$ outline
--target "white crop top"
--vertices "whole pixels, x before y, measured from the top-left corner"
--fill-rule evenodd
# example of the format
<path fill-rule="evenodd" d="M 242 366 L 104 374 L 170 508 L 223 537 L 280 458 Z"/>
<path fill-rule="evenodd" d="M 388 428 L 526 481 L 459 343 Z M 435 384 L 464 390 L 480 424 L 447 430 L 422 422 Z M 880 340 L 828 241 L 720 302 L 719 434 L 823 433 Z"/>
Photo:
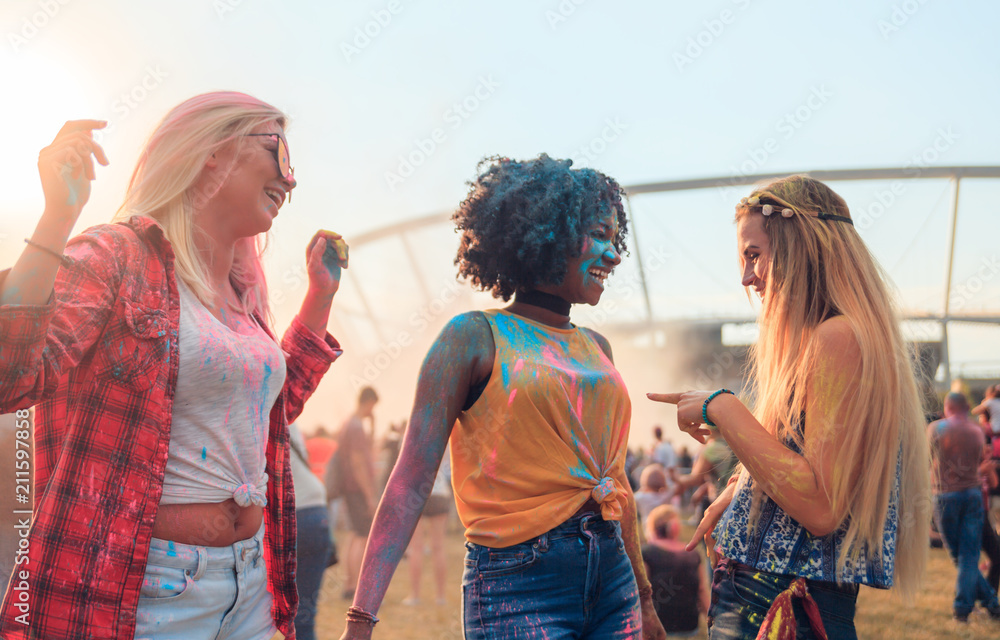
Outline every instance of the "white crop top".
<path fill-rule="evenodd" d="M 169 449 L 160 504 L 214 503 L 233 498 L 239 506 L 266 505 L 267 475 L 265 471 L 270 412 L 285 381 L 286 367 L 282 350 L 251 317 L 233 315 L 227 318 L 228 326 L 215 318 L 178 278 L 180 298 L 179 345 L 179 370 L 173 408 Z"/>

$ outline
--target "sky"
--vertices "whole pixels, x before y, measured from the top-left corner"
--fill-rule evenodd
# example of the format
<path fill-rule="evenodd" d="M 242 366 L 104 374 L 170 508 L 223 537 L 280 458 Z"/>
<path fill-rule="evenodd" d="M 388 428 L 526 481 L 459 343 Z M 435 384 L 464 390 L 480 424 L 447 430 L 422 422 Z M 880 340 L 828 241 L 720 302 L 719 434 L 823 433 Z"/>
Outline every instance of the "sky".
<path fill-rule="evenodd" d="M 66 119 L 107 118 L 110 128 L 100 136 L 112 165 L 101 169 L 76 231 L 109 221 L 119 204 L 142 143 L 169 108 L 200 92 L 223 89 L 247 91 L 291 115 L 288 137 L 299 186 L 274 223 L 266 261 L 280 329 L 286 326 L 306 289 L 300 275 L 307 241 L 321 227 L 356 236 L 431 214 L 447 214 L 463 199 L 480 159 L 493 155 L 527 158 L 543 152 L 602 170 L 624 185 L 755 173 L 891 167 L 998 165 L 1000 86 L 1000 4 L 994 2 L 721 0 L 700 3 L 563 0 L 508 2 L 192 0 L 157 3 L 120 0 L 5 0 L 0 7 L 0 111 L 6 124 L 0 164 L 0 267 L 12 266 L 44 207 L 34 163 Z M 302 417 L 304 432 L 321 422 L 334 427 L 350 414 L 359 380 L 371 381 L 383 391 L 380 425 L 407 415 L 419 362 L 442 324 L 454 313 L 497 304 L 454 279 L 455 234 L 443 223 L 356 248 L 330 326 L 346 348 Z M 648 269 L 652 313 L 656 319 L 754 317 L 739 283 L 731 209 L 747 187 L 632 197 L 633 238 Z M 898 288 L 904 312 L 941 313 L 954 187 L 945 179 L 836 183 L 856 217 L 870 213 L 862 234 Z M 951 310 L 998 315 L 1000 291 L 996 226 L 1000 180 L 962 180 Z M 575 319 L 615 335 L 617 325 L 644 319 L 634 250 L 609 282 L 605 305 L 576 312 Z M 995 325 L 951 325 L 952 352 L 956 370 L 1000 375 L 1000 332 Z M 671 416 L 637 398 L 659 384 L 680 384 L 655 372 L 670 368 L 653 361 L 623 373 L 635 399 L 635 430 Z M 368 310 L 378 318 L 381 334 L 372 328 Z"/>

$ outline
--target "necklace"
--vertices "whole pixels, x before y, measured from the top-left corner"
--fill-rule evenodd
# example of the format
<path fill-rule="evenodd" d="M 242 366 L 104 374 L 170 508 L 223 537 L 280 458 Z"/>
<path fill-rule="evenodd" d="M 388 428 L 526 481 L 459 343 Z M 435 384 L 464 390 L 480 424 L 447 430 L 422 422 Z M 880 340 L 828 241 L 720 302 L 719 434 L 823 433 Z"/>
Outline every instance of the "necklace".
<path fill-rule="evenodd" d="M 519 302 L 525 304 L 539 307 L 563 316 L 569 316 L 571 304 L 563 298 L 559 296 L 536 290 L 522 291 L 520 290 L 515 293 L 515 302 Z"/>

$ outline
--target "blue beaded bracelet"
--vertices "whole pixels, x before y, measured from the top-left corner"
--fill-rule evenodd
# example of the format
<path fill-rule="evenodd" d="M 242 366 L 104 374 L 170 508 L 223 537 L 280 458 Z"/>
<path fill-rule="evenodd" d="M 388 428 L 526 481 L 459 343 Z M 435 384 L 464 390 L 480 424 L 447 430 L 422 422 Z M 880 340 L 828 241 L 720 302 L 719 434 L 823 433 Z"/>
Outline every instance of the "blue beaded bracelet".
<path fill-rule="evenodd" d="M 724 388 L 715 391 L 707 397 L 703 404 L 702 413 L 703 423 L 711 428 L 717 426 L 709 420 L 707 412 L 709 403 L 720 394 L 729 393 L 727 394 L 736 395 L 730 390 Z"/>

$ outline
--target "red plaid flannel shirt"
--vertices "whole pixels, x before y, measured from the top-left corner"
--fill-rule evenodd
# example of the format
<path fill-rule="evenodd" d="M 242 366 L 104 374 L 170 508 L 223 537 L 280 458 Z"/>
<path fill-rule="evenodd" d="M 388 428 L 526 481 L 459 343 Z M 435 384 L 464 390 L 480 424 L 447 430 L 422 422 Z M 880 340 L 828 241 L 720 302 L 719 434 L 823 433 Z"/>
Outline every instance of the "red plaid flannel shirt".
<path fill-rule="evenodd" d="M 38 404 L 35 429 L 35 502 L 27 562 L 14 568 L 28 571 L 28 625 L 22 624 L 14 590 L 9 588 L 0 611 L 0 636 L 6 639 L 114 639 L 134 637 L 137 606 L 167 458 L 179 356 L 179 302 L 171 246 L 153 220 L 137 217 L 127 224 L 99 225 L 71 240 L 65 251 L 76 263 L 59 269 L 53 297 L 46 306 L 0 305 L 0 411 L 8 412 Z M 296 417 L 341 349 L 329 333 L 321 340 L 296 318 L 280 343 L 287 359 L 287 380 L 271 412 L 266 456 L 267 490 L 265 557 L 275 625 L 288 638 L 294 638 L 293 620 L 297 606 L 295 579 L 295 512 L 287 424 Z"/>

